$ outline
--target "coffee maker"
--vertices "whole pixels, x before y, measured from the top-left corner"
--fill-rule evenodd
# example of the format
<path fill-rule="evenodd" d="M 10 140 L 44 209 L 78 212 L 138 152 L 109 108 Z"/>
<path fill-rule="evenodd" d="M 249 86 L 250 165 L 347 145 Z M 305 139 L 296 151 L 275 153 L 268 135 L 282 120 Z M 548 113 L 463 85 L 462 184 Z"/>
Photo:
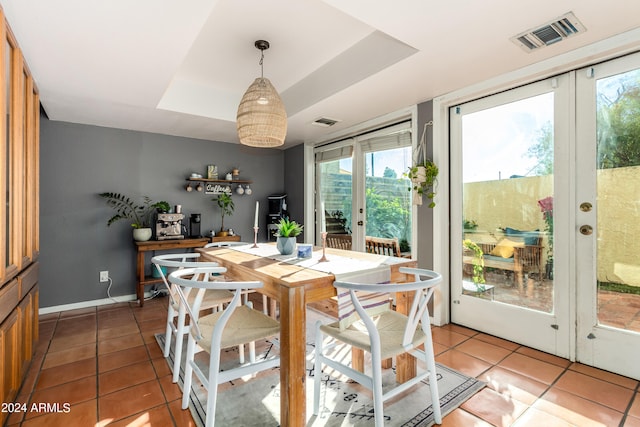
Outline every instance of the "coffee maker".
<path fill-rule="evenodd" d="M 184 214 L 180 213 L 158 213 L 156 219 L 156 239 L 159 240 L 184 239 L 184 235 L 182 233 L 182 222 L 184 218 Z"/>
<path fill-rule="evenodd" d="M 191 238 L 197 238 L 202 237 L 201 232 L 201 214 L 199 213 L 192 213 L 189 220 L 190 230 L 190 234 L 189 234 Z"/>

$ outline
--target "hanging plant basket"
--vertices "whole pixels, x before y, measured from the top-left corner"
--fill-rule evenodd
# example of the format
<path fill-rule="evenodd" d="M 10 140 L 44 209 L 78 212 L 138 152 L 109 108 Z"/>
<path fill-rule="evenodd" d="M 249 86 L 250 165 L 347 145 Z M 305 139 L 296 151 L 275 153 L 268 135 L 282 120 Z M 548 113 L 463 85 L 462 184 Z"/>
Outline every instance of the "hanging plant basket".
<path fill-rule="evenodd" d="M 418 205 L 422 205 L 423 201 L 423 196 L 426 196 L 429 201 L 428 207 L 432 208 L 436 206 L 434 199 L 436 194 L 437 178 L 439 170 L 436 164 L 431 160 L 426 158 L 426 134 L 427 126 L 433 125 L 431 121 L 425 124 L 422 136 L 418 145 L 413 155 L 413 164 L 404 175 L 411 180 L 411 186 L 407 189 L 413 192 L 412 196 L 413 204 Z"/>
<path fill-rule="evenodd" d="M 436 194 L 435 187 L 437 183 L 437 177 L 439 170 L 436 164 L 433 161 L 427 160 L 423 163 L 410 167 L 406 175 L 412 182 L 411 186 L 408 190 L 413 191 L 413 203 L 417 205 L 422 205 L 422 199 L 425 195 L 429 201 L 429 207 L 432 208 L 435 206 L 434 198 Z"/>

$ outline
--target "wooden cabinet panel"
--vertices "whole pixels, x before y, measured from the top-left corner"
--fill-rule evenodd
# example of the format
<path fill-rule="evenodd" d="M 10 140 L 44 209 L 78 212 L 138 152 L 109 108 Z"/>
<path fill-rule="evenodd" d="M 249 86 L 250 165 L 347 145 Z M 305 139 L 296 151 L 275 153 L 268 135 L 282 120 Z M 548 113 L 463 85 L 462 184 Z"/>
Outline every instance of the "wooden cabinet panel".
<path fill-rule="evenodd" d="M 19 311 L 15 309 L 4 321 L 0 326 L 0 402 L 10 402 L 16 395 L 21 381 L 20 370 L 21 370 L 19 338 L 20 332 L 19 315 Z M 6 413 L 0 412 L 0 424 L 4 424 Z"/>
<path fill-rule="evenodd" d="M 24 270 L 18 277 L 19 293 L 19 298 L 21 299 L 28 294 L 38 281 L 39 267 L 39 263 L 36 262 L 29 267 Z"/>
<path fill-rule="evenodd" d="M 13 280 L 0 288 L 0 323 L 2 323 L 6 317 L 8 317 L 18 304 L 20 300 L 19 295 L 19 288 L 17 280 Z"/>
<path fill-rule="evenodd" d="M 34 308 L 33 293 L 29 293 L 20 303 L 19 308 L 20 340 L 21 341 L 19 358 L 20 368 L 19 372 L 21 379 L 26 372 L 29 364 L 32 358 L 34 346 L 34 326 L 33 328 L 34 321 L 37 321 L 37 317 L 34 312 Z"/>

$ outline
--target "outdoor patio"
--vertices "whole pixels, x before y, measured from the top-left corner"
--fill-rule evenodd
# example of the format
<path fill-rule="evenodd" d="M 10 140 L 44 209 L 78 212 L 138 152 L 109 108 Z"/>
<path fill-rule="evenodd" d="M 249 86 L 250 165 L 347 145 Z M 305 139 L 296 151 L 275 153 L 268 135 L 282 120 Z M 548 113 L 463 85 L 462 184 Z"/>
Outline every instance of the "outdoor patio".
<path fill-rule="evenodd" d="M 554 281 L 546 279 L 538 281 L 533 274 L 531 278 L 525 277 L 522 291 L 515 282 L 512 273 L 496 271 L 487 272 L 485 278 L 487 285 L 493 285 L 493 300 L 500 302 L 550 313 L 553 309 L 552 292 Z M 605 325 L 640 332 L 640 295 L 600 290 L 599 295 L 599 319 Z M 479 295 L 483 298 L 491 298 L 491 293 L 487 292 Z"/>

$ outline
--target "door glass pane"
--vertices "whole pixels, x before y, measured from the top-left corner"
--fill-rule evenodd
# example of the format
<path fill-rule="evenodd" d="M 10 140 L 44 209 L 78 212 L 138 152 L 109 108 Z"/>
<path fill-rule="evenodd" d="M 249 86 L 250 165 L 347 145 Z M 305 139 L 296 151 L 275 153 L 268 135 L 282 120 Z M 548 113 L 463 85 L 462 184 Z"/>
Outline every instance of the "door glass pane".
<path fill-rule="evenodd" d="M 320 217 L 320 221 L 323 221 L 322 229 L 331 234 L 350 235 L 352 228 L 352 158 L 344 158 L 340 159 L 319 163 L 318 167 L 319 171 L 319 179 L 320 211 L 324 211 L 324 218 Z"/>
<path fill-rule="evenodd" d="M 463 217 L 463 294 L 546 312 L 553 312 L 553 129 L 554 94 L 551 92 L 464 115 L 462 119 Z"/>
<path fill-rule="evenodd" d="M 597 247 L 598 320 L 600 324 L 640 332 L 640 319 L 636 316 L 640 302 L 640 239 L 640 206 L 639 202 L 640 176 L 640 69 L 597 80 L 597 175 Z"/>
<path fill-rule="evenodd" d="M 411 240 L 411 194 L 408 190 L 411 182 L 403 175 L 411 165 L 411 146 L 365 153 L 365 186 L 366 214 L 366 236 L 398 239 L 401 252 L 407 256 L 411 254 L 410 244 Z"/>

